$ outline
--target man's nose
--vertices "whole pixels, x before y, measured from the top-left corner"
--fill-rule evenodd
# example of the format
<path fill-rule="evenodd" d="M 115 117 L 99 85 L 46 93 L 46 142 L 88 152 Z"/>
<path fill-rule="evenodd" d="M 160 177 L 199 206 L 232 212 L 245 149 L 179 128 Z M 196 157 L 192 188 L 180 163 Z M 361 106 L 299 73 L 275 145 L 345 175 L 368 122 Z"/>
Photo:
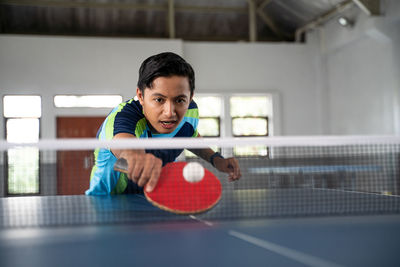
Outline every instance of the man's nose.
<path fill-rule="evenodd" d="M 175 106 L 173 102 L 171 101 L 166 101 L 166 103 L 164 105 L 164 115 L 169 116 L 167 117 L 171 117 L 175 116 L 176 112 L 175 111 Z"/>

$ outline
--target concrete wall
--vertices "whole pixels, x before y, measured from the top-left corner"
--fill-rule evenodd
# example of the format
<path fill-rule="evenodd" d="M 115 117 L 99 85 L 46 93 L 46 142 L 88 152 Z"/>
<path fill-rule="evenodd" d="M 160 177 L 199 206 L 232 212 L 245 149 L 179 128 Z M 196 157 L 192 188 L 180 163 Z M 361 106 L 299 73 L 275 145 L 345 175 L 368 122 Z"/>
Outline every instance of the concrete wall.
<path fill-rule="evenodd" d="M 400 1 L 383 1 L 382 10 L 384 16 L 370 17 L 355 7 L 343 13 L 355 22 L 353 27 L 340 27 L 336 20 L 332 20 L 322 27 L 308 34 L 308 45 L 316 47 L 313 51 L 318 55 L 316 62 L 318 75 L 317 87 L 320 88 L 321 96 L 320 100 L 324 107 L 321 111 L 324 123 L 322 125 L 323 132 L 329 134 L 400 134 L 400 100 L 399 96 L 400 84 L 400 42 L 399 38 L 400 30 Z"/>

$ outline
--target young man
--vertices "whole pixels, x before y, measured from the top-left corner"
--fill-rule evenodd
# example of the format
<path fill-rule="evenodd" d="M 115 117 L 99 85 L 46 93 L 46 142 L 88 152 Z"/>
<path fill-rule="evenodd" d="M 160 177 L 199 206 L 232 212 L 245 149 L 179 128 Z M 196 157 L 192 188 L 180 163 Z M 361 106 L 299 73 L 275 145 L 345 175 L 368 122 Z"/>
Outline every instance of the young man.
<path fill-rule="evenodd" d="M 197 130 L 198 120 L 198 111 L 196 103 L 192 101 L 195 85 L 194 70 L 183 58 L 173 53 L 167 52 L 148 57 L 142 64 L 139 70 L 139 77 L 137 87 L 138 102 L 132 99 L 114 108 L 104 121 L 98 132 L 97 137 L 102 140 L 129 138 L 148 138 L 201 137 Z M 143 193 L 143 186 L 147 185 L 146 190 L 152 191 L 157 184 L 162 166 L 175 160 L 183 149 L 154 150 L 132 149 L 121 150 L 100 148 L 95 150 L 95 165 L 92 170 L 90 181 L 90 187 L 85 193 L 89 195 L 102 195 L 128 193 Z M 219 154 L 208 148 L 191 150 L 197 155 L 210 163 L 220 171 L 228 173 L 230 181 L 240 179 L 241 173 L 236 158 L 224 158 Z M 117 159 L 123 157 L 128 161 L 128 174 L 121 173 L 113 170 L 113 166 Z"/>

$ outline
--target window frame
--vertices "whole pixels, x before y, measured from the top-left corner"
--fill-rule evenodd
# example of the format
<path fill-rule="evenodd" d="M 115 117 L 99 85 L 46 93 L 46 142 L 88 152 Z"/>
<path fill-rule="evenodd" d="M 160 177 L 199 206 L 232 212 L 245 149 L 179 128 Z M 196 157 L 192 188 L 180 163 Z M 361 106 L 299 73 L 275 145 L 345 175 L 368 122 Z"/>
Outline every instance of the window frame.
<path fill-rule="evenodd" d="M 4 140 L 7 140 L 7 121 L 14 119 L 37 119 L 39 124 L 38 139 L 40 139 L 42 131 L 41 132 L 43 110 L 42 105 L 43 107 L 43 101 L 42 103 L 43 98 L 41 95 L 33 94 L 32 95 L 28 94 L 7 94 L 2 96 L 2 102 L 3 108 L 2 113 L 3 121 L 4 137 L 3 135 Z M 4 114 L 4 102 L 5 96 L 39 96 L 41 100 L 41 108 L 40 117 L 17 117 L 13 116 L 7 117 Z M 36 196 L 41 195 L 42 191 L 42 173 L 41 169 L 42 161 L 42 153 L 39 149 L 38 154 L 38 171 L 37 175 L 38 175 L 37 179 L 38 183 L 38 191 L 34 193 L 9 193 L 9 160 L 8 149 L 3 152 L 3 160 L 4 158 L 3 167 L 4 165 L 3 171 L 3 175 L 4 179 L 3 184 L 3 195 L 7 197 L 30 196 Z"/>
<path fill-rule="evenodd" d="M 42 154 L 40 150 L 38 152 L 38 185 L 38 191 L 34 193 L 11 193 L 10 194 L 8 184 L 9 186 L 9 159 L 8 150 L 3 151 L 4 159 L 4 178 L 5 176 L 4 184 L 4 195 L 7 196 L 36 196 L 41 195 L 42 191 L 42 185 L 41 187 L 42 181 L 41 168 L 42 158 Z M 7 137 L 7 121 L 10 119 L 25 119 L 29 117 L 9 117 L 5 118 L 4 116 L 4 139 L 8 138 Z M 38 120 L 39 124 L 39 135 L 38 137 L 40 140 L 41 136 L 41 118 L 33 118 Z"/>
<path fill-rule="evenodd" d="M 195 98 L 199 98 L 212 97 L 218 98 L 220 102 L 220 105 L 219 116 L 200 116 L 200 110 L 199 113 L 199 123 L 202 118 L 207 119 L 217 119 L 218 123 L 218 135 L 214 136 L 206 136 L 201 132 L 199 132 L 200 135 L 205 138 L 218 138 L 222 136 L 223 127 L 222 123 L 222 119 L 224 115 L 224 107 L 225 107 L 224 103 L 225 99 L 224 99 L 223 95 L 212 93 L 197 93 L 193 98 L 193 102 L 194 100 L 198 106 L 198 103 Z M 200 109 L 199 105 L 198 108 Z"/>
<path fill-rule="evenodd" d="M 255 93 L 234 94 L 230 94 L 225 98 L 227 109 L 227 115 L 229 116 L 230 126 L 230 132 L 231 136 L 236 137 L 268 137 L 272 133 L 271 128 L 272 128 L 271 123 L 271 117 L 279 117 L 275 113 L 277 98 L 274 93 L 260 93 L 255 92 Z M 244 116 L 231 116 L 231 97 L 266 97 L 270 102 L 271 106 L 269 111 L 268 111 L 266 116 L 254 116 L 250 115 Z M 261 118 L 266 119 L 266 135 L 235 135 L 233 129 L 233 118 Z M 239 155 L 235 153 L 235 149 L 233 147 L 231 152 L 234 157 L 253 158 L 270 158 L 270 149 L 268 146 L 264 146 L 266 149 L 266 155 L 254 155 L 250 154 L 248 155 Z"/>

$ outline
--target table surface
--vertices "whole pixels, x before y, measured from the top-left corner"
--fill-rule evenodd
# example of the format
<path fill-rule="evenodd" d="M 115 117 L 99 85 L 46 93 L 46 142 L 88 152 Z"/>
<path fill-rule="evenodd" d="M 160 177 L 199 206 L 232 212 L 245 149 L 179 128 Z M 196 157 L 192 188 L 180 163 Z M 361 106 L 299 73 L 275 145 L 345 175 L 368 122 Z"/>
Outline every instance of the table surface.
<path fill-rule="evenodd" d="M 194 216 L 175 215 L 151 206 L 142 195 L 129 195 L 106 197 L 78 196 L 18 197 L 0 199 L 0 266 L 120 266 L 124 265 L 165 266 L 354 266 L 400 266 L 400 197 L 377 194 L 318 189 L 292 189 L 270 190 L 255 190 L 234 190 L 225 192 L 219 204 L 209 212 Z"/>

